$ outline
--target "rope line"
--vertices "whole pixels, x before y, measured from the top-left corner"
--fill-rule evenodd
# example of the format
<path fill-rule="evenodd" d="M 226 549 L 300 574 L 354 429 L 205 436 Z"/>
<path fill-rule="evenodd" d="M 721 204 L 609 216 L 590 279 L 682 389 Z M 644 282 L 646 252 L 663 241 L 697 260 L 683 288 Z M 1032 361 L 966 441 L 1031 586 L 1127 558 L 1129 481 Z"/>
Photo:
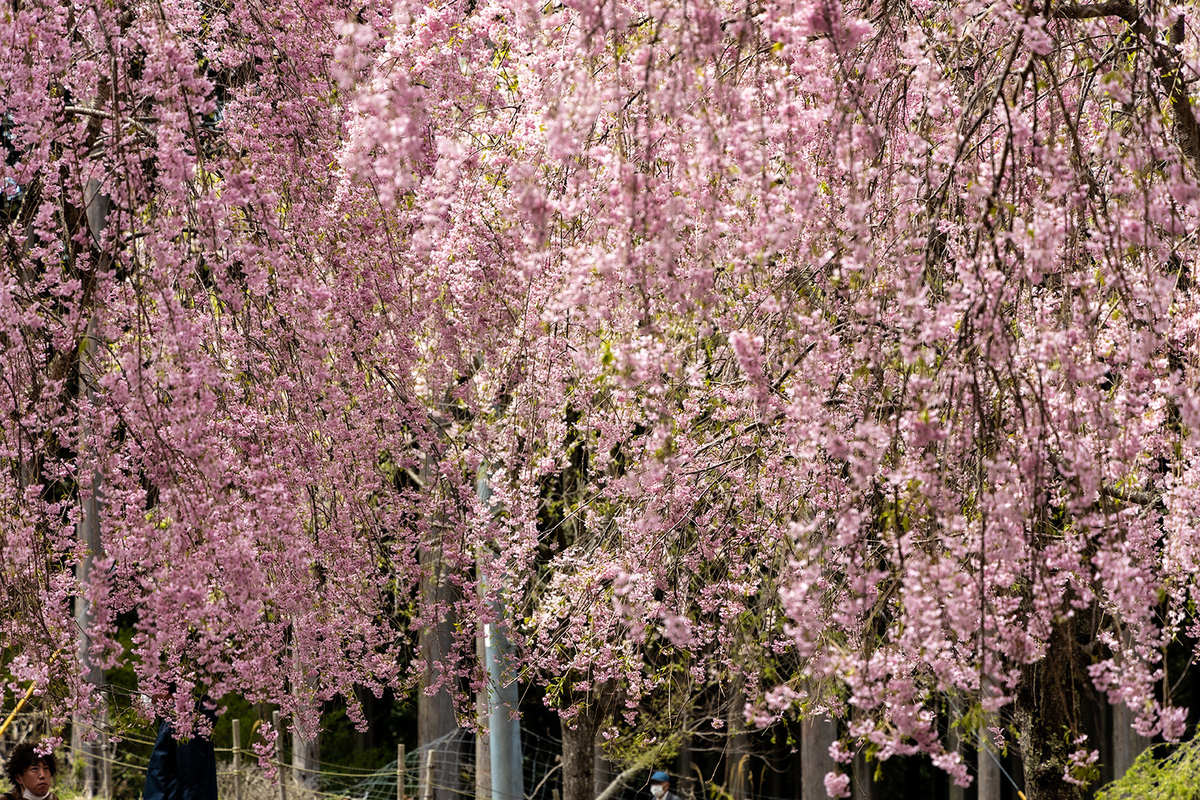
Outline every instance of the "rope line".
<path fill-rule="evenodd" d="M 476 737 L 470 730 L 459 728 L 406 753 L 403 767 L 404 785 L 399 793 L 397 763 L 394 759 L 376 770 L 324 763 L 315 768 L 285 763 L 273 757 L 260 761 L 256 753 L 246 748 L 239 749 L 245 760 L 241 770 L 232 770 L 229 757 L 235 752 L 232 747 L 213 748 L 221 756 L 217 773 L 221 797 L 233 798 L 235 781 L 240 778 L 243 800 L 276 796 L 270 787 L 282 779 L 286 784 L 287 800 L 397 800 L 399 794 L 407 800 L 416 800 L 434 794 L 473 794 L 476 777 Z M 562 784 L 561 741 L 524 728 L 521 733 L 525 798 L 506 798 L 493 791 L 494 800 L 550 800 L 556 790 L 561 798 Z M 79 726 L 99 739 L 89 758 L 95 763 L 120 769 L 120 780 L 135 782 L 146 770 L 148 759 L 129 746 L 153 747 L 154 741 L 137 733 L 124 733 L 80 721 Z M 693 782 L 682 775 L 677 793 L 686 798 L 693 792 L 681 791 Z M 276 779 L 268 780 L 259 767 L 278 770 Z M 708 793 L 698 786 L 695 797 L 705 797 Z M 775 800 L 756 793 L 757 800 Z M 625 791 L 637 791 L 631 784 Z M 28 717 L 41 716 L 35 712 Z"/>

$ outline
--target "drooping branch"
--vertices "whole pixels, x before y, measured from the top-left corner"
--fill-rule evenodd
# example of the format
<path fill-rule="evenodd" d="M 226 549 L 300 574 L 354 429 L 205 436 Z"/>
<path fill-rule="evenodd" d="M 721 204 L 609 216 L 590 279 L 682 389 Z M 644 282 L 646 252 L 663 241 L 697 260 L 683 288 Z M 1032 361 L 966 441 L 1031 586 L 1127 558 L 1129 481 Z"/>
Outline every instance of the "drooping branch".
<path fill-rule="evenodd" d="M 1157 72 L 1159 85 L 1170 102 L 1175 124 L 1176 140 L 1187 159 L 1200 171 L 1200 125 L 1196 120 L 1182 73 L 1184 66 L 1179 54 L 1185 33 L 1185 17 L 1181 14 L 1172 22 L 1167 43 L 1158 40 L 1153 29 L 1142 16 L 1136 5 L 1122 0 L 1107 0 L 1107 2 L 1087 4 L 1072 3 L 1056 6 L 1051 13 L 1052 17 L 1059 19 L 1081 20 L 1114 17 L 1129 23 L 1133 31 L 1146 39 L 1150 47 L 1150 58 Z"/>

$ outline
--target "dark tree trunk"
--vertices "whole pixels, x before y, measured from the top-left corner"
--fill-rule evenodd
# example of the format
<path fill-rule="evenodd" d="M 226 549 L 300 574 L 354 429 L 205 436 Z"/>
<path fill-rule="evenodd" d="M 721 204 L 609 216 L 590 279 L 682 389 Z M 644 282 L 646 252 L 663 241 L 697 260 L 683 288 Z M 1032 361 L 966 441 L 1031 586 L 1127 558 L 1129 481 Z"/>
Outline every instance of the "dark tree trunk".
<path fill-rule="evenodd" d="M 1195 169 L 1200 169 L 1200 124 L 1196 120 L 1183 74 L 1180 59 L 1175 54 L 1163 59 L 1165 63 L 1160 68 L 1160 81 L 1170 100 L 1175 119 L 1174 124 L 1176 138 L 1181 149 Z M 1169 43 L 1176 48 L 1183 44 L 1185 35 L 1185 16 L 1179 15 L 1174 21 L 1169 33 Z"/>
<path fill-rule="evenodd" d="M 375 747 L 377 742 L 378 719 L 380 701 L 377 701 L 372 692 L 361 687 L 355 687 L 355 695 L 361 706 L 364 717 L 368 723 L 368 727 L 366 731 L 355 730 L 353 736 L 355 750 L 360 753 Z"/>
<path fill-rule="evenodd" d="M 1028 800 L 1085 800 L 1085 792 L 1078 786 L 1065 781 L 1063 777 L 1069 758 L 1075 747 L 1071 742 L 1079 728 L 1082 695 L 1085 689 L 1082 655 L 1075 640 L 1076 620 L 1072 619 L 1055 625 L 1045 657 L 1038 663 L 1028 666 L 1017 691 L 1015 709 L 1015 719 L 1024 769 L 1025 793 Z"/>
<path fill-rule="evenodd" d="M 447 657 L 451 648 L 453 629 L 453 618 L 448 612 L 441 615 L 434 626 L 419 630 L 418 640 L 425 666 L 418 694 L 418 740 L 421 747 L 457 730 L 458 726 L 451 695 L 444 687 L 430 697 L 423 689 L 434 682 L 434 672 L 431 666 Z M 439 745 L 433 759 L 434 799 L 439 800 L 450 800 L 459 794 L 459 774 L 455 766 L 460 755 L 461 743 L 456 740 Z M 423 602 L 427 605 L 437 604 L 445 609 L 451 605 L 451 588 L 446 579 L 439 552 L 427 550 L 421 554 L 428 576 L 422 582 Z M 424 780 L 424 761 L 418 767 Z"/>
<path fill-rule="evenodd" d="M 562 726 L 562 740 L 563 800 L 592 800 L 599 795 L 596 772 L 597 751 L 596 734 L 608 713 L 613 697 L 611 684 L 602 684 L 594 687 L 587 693 L 572 693 L 570 705 L 579 705 L 580 711 L 572 721 L 564 720 Z"/>
<path fill-rule="evenodd" d="M 591 800 L 595 797 L 594 752 L 595 737 L 597 721 L 593 719 L 594 714 L 583 710 L 572 725 L 563 722 L 562 736 L 563 800 Z"/>
<path fill-rule="evenodd" d="M 747 777 L 750 766 L 750 741 L 745 729 L 742 714 L 745 703 L 744 696 L 739 682 L 735 696 L 735 701 L 731 707 L 727 719 L 727 727 L 728 735 L 726 749 L 725 786 L 732 800 L 746 800 L 748 785 Z"/>

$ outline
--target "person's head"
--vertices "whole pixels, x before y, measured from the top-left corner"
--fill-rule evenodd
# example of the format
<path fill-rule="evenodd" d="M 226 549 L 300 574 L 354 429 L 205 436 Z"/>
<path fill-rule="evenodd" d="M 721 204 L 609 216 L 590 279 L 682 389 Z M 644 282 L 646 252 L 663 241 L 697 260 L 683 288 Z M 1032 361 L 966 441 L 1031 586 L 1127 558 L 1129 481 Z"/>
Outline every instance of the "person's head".
<path fill-rule="evenodd" d="M 670 780 L 669 775 L 661 770 L 652 774 L 650 778 L 649 786 L 651 794 L 656 798 L 661 798 L 665 796 L 669 790 Z"/>
<path fill-rule="evenodd" d="M 23 743 L 16 746 L 11 753 L 6 766 L 7 775 L 20 794 L 21 789 L 26 789 L 32 794 L 39 796 L 47 794 L 50 790 L 53 777 L 58 769 L 54 753 L 38 754 L 33 743 Z"/>

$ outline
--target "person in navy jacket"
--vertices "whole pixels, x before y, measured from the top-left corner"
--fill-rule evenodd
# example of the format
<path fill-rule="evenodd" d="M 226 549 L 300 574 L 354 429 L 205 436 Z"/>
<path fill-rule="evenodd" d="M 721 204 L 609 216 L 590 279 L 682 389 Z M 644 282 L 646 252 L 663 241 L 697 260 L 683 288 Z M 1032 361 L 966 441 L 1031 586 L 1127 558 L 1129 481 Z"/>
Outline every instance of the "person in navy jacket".
<path fill-rule="evenodd" d="M 215 754 L 211 739 L 197 735 L 183 740 L 176 740 L 170 721 L 160 720 L 157 737 L 148 765 L 143 800 L 217 800 L 218 795 Z M 215 724 L 215 713 L 206 697 L 200 704 L 200 710 Z"/>

